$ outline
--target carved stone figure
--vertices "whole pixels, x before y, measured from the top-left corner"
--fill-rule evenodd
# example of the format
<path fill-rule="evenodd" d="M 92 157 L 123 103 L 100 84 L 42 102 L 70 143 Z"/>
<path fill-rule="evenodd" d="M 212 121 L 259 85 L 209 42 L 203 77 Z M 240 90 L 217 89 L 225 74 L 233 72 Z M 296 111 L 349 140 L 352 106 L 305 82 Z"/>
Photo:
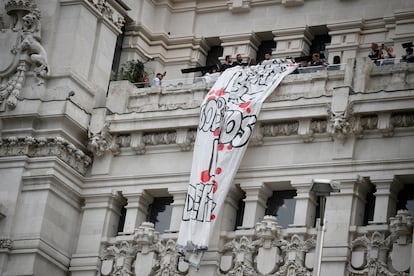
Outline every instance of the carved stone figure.
<path fill-rule="evenodd" d="M 40 12 L 37 8 L 33 0 L 24 0 L 18 1 L 8 0 L 5 5 L 6 12 L 11 18 L 11 24 L 8 29 L 3 25 L 0 34 L 0 58 L 1 62 L 0 67 L 0 111 L 5 111 L 6 105 L 12 109 L 16 107 L 20 93 L 24 86 L 27 73 L 32 69 L 39 85 L 44 84 L 44 80 L 50 71 L 45 50 L 41 43 L 41 39 L 40 32 L 41 28 L 40 23 Z"/>
<path fill-rule="evenodd" d="M 114 154 L 119 154 L 120 152 L 120 146 L 116 138 L 115 138 L 110 134 L 109 123 L 105 123 L 105 124 L 102 129 L 99 133 L 93 133 L 89 132 L 88 134 L 89 138 L 88 149 L 93 152 L 96 156 L 102 156 L 106 151 L 110 151 Z"/>

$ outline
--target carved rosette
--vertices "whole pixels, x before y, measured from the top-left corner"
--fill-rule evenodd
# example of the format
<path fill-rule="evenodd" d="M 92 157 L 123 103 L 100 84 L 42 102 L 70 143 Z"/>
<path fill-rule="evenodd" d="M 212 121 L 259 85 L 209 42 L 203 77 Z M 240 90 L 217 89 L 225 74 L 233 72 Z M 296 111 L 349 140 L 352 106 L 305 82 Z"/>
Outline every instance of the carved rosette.
<path fill-rule="evenodd" d="M 56 156 L 74 169 L 83 174 L 92 163 L 92 159 L 81 150 L 61 137 L 55 137 L 51 138 L 41 137 L 37 138 L 29 136 L 25 137 L 17 137 L 14 136 L 10 137 L 4 137 L 0 139 L 0 155 L 1 157 L 25 155 L 31 157 L 37 157 Z"/>
<path fill-rule="evenodd" d="M 45 79 L 49 72 L 49 66 L 47 60 L 47 54 L 40 42 L 41 41 L 40 12 L 33 0 L 8 0 L 5 5 L 6 12 L 11 18 L 11 25 L 4 28 L 0 34 L 0 59 L 2 62 L 0 64 L 0 111 L 5 111 L 7 107 L 14 109 L 17 104 L 18 98 L 25 84 L 26 76 L 28 72 L 32 72 L 37 80 L 38 85 L 44 84 Z"/>
<path fill-rule="evenodd" d="M 0 241 L 0 251 L 6 249 L 12 249 L 13 243 L 13 241 L 11 239 L 7 238 L 1 238 Z"/>

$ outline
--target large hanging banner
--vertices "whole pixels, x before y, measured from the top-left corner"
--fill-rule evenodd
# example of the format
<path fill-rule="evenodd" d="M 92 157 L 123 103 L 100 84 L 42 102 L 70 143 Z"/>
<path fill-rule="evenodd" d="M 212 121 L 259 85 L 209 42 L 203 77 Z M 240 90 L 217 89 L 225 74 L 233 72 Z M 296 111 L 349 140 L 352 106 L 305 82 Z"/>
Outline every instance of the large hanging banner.
<path fill-rule="evenodd" d="M 214 223 L 221 214 L 222 207 L 246 149 L 263 102 L 275 89 L 286 75 L 294 71 L 297 67 L 290 60 L 280 59 L 265 61 L 260 65 L 244 67 L 239 66 L 230 68 L 223 72 L 205 98 L 201 106 L 200 119 L 194 149 L 190 180 L 176 248 L 186 256 L 190 264 L 198 268 L 203 254 L 207 249 Z"/>

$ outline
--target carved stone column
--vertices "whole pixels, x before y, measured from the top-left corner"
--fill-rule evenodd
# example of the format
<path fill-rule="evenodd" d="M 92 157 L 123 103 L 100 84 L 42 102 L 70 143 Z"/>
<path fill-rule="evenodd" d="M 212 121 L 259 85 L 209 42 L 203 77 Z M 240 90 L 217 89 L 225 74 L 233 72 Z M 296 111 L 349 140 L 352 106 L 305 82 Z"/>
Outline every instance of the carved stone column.
<path fill-rule="evenodd" d="M 402 187 L 402 186 L 397 180 L 393 179 L 371 179 L 372 183 L 376 186 L 375 199 L 375 206 L 373 224 L 387 224 L 390 217 L 396 213 L 396 209 L 397 199 L 398 193 Z"/>
<path fill-rule="evenodd" d="M 124 227 L 123 232 L 126 233 L 133 233 L 136 228 L 146 221 L 147 211 L 148 211 L 148 207 L 153 198 L 144 191 L 139 193 L 128 194 L 128 193 L 124 194 L 125 198 L 127 198 L 128 203 L 125 208 L 127 209 Z"/>
<path fill-rule="evenodd" d="M 243 219 L 242 228 L 254 228 L 256 223 L 262 220 L 264 217 L 266 207 L 266 203 L 268 198 L 271 194 L 271 190 L 267 186 L 260 182 L 256 183 L 248 182 L 243 182 L 239 184 L 241 188 L 246 194 L 246 198 L 244 199 L 245 205 L 245 209 Z"/>
<path fill-rule="evenodd" d="M 113 193 L 111 194 L 89 195 L 85 200 L 85 204 L 83 208 L 83 214 L 80 229 L 78 243 L 74 254 L 73 254 L 69 269 L 72 276 L 87 276 L 85 275 L 95 276 L 97 271 L 99 270 L 101 243 L 103 239 L 116 236 L 119 220 L 121 208 L 126 203 L 119 193 Z"/>

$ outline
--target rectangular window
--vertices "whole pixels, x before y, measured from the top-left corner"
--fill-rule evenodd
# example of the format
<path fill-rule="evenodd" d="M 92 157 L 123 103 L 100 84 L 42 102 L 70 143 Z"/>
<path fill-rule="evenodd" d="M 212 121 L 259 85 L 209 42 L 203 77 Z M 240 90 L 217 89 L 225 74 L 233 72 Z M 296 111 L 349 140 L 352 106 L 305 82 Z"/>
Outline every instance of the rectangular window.
<path fill-rule="evenodd" d="M 296 202 L 295 197 L 297 194 L 295 190 L 286 190 L 282 191 L 274 191 L 272 195 L 267 202 L 267 207 L 264 215 L 271 215 L 276 217 L 279 225 L 283 228 L 287 228 L 289 224 L 293 224 L 295 211 Z"/>
<path fill-rule="evenodd" d="M 172 208 L 171 204 L 173 201 L 173 197 L 155 197 L 153 203 L 149 204 L 148 210 L 147 221 L 151 222 L 155 225 L 155 230 L 160 233 L 164 233 L 165 231 L 169 229 L 170 225 L 172 212 Z"/>

